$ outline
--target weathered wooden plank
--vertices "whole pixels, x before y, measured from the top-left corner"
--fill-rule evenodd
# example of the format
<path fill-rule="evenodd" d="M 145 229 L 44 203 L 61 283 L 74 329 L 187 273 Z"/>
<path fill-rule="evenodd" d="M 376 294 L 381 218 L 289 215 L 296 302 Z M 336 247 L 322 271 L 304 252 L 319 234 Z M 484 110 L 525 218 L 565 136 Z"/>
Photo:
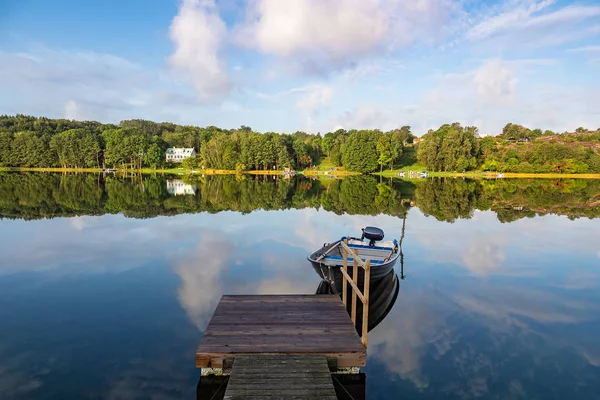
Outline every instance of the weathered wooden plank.
<path fill-rule="evenodd" d="M 366 353 L 334 353 L 336 352 L 328 353 L 312 353 L 315 354 L 324 355 L 328 358 L 334 359 L 337 367 L 339 368 L 354 367 L 358 367 L 366 365 Z M 225 353 L 216 353 L 212 354 L 208 353 L 204 353 L 203 357 L 197 357 L 196 364 L 196 368 L 221 368 L 223 364 L 224 360 L 241 355 L 253 355 L 253 353 L 238 352 L 229 354 Z M 275 355 L 290 355 L 290 353 L 273 353 L 261 352 L 260 355 L 270 354 Z"/>
<path fill-rule="evenodd" d="M 218 355 L 230 357 L 234 356 L 237 354 L 255 354 L 259 353 L 272 354 L 328 354 L 334 354 L 338 353 L 351 355 L 360 354 L 357 350 L 352 351 L 343 346 L 336 347 L 332 346 L 328 347 L 329 351 L 324 351 L 322 346 L 316 346 L 308 348 L 300 346 L 296 347 L 284 346 L 276 347 L 278 346 L 251 345 L 244 346 L 240 345 L 235 347 L 219 346 L 208 346 L 202 349 L 202 354 L 209 354 Z M 363 365 L 355 365 L 359 367 Z"/>
<path fill-rule="evenodd" d="M 264 334 L 256 335 L 251 335 L 245 334 L 224 336 L 214 335 L 205 335 L 202 340 L 202 345 L 218 343 L 220 344 L 229 343 L 234 343 L 228 346 L 234 346 L 239 343 L 245 344 L 248 343 L 262 343 L 260 342 L 279 344 L 292 343 L 296 343 L 304 341 L 310 341 L 314 343 L 323 342 L 328 343 L 332 340 L 329 336 L 334 336 L 337 343 L 343 342 L 356 343 L 356 337 L 348 334 L 332 333 L 303 334 L 299 333 L 289 334 L 280 334 L 275 331 Z"/>
<path fill-rule="evenodd" d="M 204 335 L 226 335 L 237 332 L 242 332 L 248 334 L 257 334 L 281 331 L 306 332 L 315 331 L 322 332 L 320 331 L 328 332 L 332 331 L 344 333 L 352 332 L 352 330 L 344 324 L 320 324 L 307 322 L 295 324 L 288 323 L 280 325 L 246 324 L 227 324 L 229 329 L 225 331 L 217 330 L 207 330 Z"/>
<path fill-rule="evenodd" d="M 326 303 L 304 301 L 299 303 L 291 302 L 249 302 L 231 303 L 223 305 L 217 310 L 221 311 L 239 309 L 254 310 L 283 309 L 301 310 L 304 309 L 334 310 L 339 308 L 339 299 L 338 303 L 324 302 Z M 316 298 L 319 295 L 315 295 Z"/>
<path fill-rule="evenodd" d="M 327 366 L 327 359 L 322 356 L 305 355 L 301 356 L 283 356 L 238 356 L 234 363 L 225 394 L 225 399 L 230 400 L 255 399 L 314 399 L 333 400 L 337 399 L 332 379 Z M 262 374 L 255 373 L 248 375 L 247 371 L 259 364 L 262 368 Z"/>
<path fill-rule="evenodd" d="M 337 295 L 260 295 L 258 296 L 223 296 L 214 313 L 197 350 L 196 366 L 200 368 L 220 368 L 226 358 L 236 358 L 240 355 L 249 354 L 283 354 L 287 355 L 316 354 L 330 357 L 340 366 L 364 366 L 366 359 L 366 352 L 344 306 Z"/>
<path fill-rule="evenodd" d="M 314 299 L 315 295 L 307 294 L 305 295 L 223 295 L 221 299 L 223 303 L 231 302 L 240 303 L 244 302 L 255 303 L 282 302 L 309 302 L 313 303 L 316 301 L 325 303 L 337 301 L 336 295 L 320 295 L 318 299 Z"/>
<path fill-rule="evenodd" d="M 241 323 L 255 324 L 268 322 L 273 323 L 279 321 L 282 323 L 301 323 L 299 324 L 310 322 L 315 323 L 319 322 L 324 325 L 329 324 L 344 324 L 351 321 L 340 317 L 330 318 L 328 316 L 316 317 L 312 318 L 309 316 L 282 316 L 281 318 L 271 317 L 264 317 L 252 318 L 252 316 L 241 316 L 237 318 L 224 318 L 220 316 L 214 319 L 213 323 L 210 327 L 211 329 L 215 329 L 215 324 L 217 327 L 222 324 Z"/>

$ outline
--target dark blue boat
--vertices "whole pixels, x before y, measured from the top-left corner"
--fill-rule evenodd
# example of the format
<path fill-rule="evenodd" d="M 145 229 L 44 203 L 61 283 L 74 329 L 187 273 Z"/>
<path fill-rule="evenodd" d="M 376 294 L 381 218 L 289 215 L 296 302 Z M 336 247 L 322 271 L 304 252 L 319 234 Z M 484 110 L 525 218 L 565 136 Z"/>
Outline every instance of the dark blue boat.
<path fill-rule="evenodd" d="M 319 249 L 309 255 L 308 260 L 312 263 L 315 268 L 324 267 L 339 268 L 343 266 L 343 247 L 339 244 L 344 240 L 348 240 L 348 246 L 357 253 L 362 261 L 370 260 L 371 268 L 371 280 L 375 280 L 380 279 L 387 275 L 394 267 L 400 255 L 398 243 L 396 240 L 388 241 L 383 241 L 384 233 L 381 229 L 373 227 L 367 227 L 363 229 L 363 233 L 361 238 L 344 237 L 337 241 L 332 243 L 326 243 Z M 348 270 L 351 275 L 352 273 L 354 259 L 350 255 L 348 258 Z M 362 268 L 359 268 L 359 274 L 362 275 Z"/>

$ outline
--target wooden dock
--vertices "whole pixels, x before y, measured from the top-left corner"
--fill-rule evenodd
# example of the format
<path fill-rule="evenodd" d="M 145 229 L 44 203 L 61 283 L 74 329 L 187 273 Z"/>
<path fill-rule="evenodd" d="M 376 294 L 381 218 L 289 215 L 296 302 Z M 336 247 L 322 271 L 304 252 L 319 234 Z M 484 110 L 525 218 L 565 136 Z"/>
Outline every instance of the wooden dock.
<path fill-rule="evenodd" d="M 304 399 L 337 400 L 336 393 L 329 369 L 326 356 L 310 355 L 279 355 L 273 356 L 255 355 L 253 356 L 237 356 L 234 363 L 224 397 L 225 400 L 280 399 Z"/>
<path fill-rule="evenodd" d="M 358 368 L 366 364 L 366 357 L 370 277 L 370 260 L 363 261 L 343 241 L 339 245 L 345 250 L 342 272 L 342 301 L 338 295 L 228 295 L 222 296 L 203 336 L 196 353 L 196 366 L 202 369 L 202 373 L 231 373 L 223 397 L 228 400 L 257 399 L 311 399 L 334 400 L 339 383 L 335 387 L 330 373 L 345 368 Z M 363 302 L 362 335 L 357 335 L 357 300 Z M 364 269 L 364 292 L 358 288 L 358 265 Z M 353 258 L 353 277 L 348 274 L 348 254 Z M 350 315 L 346 309 L 351 299 Z M 351 288 L 349 297 L 346 282 Z"/>
<path fill-rule="evenodd" d="M 227 296 L 222 297 L 198 347 L 196 355 L 196 367 L 201 368 L 222 368 L 235 360 L 239 355 L 318 355 L 326 357 L 333 367 L 360 367 L 366 364 L 366 350 L 344 305 L 338 295 L 275 295 Z"/>

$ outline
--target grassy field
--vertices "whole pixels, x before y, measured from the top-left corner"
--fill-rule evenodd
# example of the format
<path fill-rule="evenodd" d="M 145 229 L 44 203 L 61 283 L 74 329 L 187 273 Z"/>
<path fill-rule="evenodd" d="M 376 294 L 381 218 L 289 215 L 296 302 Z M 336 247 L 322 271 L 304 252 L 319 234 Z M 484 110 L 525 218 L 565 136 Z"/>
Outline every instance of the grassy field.
<path fill-rule="evenodd" d="M 301 174 L 312 176 L 319 175 L 323 176 L 326 172 L 328 175 L 341 176 L 354 175 L 358 173 L 354 172 L 348 171 L 342 167 L 336 166 L 330 161 L 328 157 L 325 157 L 321 162 L 316 169 L 311 169 L 313 168 L 303 170 Z M 329 170 L 333 168 L 334 170 Z"/>

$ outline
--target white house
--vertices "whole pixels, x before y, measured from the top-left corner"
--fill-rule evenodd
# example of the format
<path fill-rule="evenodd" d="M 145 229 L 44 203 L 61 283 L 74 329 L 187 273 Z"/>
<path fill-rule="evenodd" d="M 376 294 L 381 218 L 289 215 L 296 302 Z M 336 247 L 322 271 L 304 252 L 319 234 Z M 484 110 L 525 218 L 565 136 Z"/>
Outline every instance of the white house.
<path fill-rule="evenodd" d="M 196 187 L 185 183 L 181 180 L 167 180 L 166 185 L 167 183 L 167 190 L 170 195 L 178 196 L 179 195 L 196 195 Z"/>
<path fill-rule="evenodd" d="M 173 162 L 180 163 L 185 159 L 191 157 L 195 157 L 196 155 L 194 148 L 168 148 L 166 151 L 166 162 Z"/>

